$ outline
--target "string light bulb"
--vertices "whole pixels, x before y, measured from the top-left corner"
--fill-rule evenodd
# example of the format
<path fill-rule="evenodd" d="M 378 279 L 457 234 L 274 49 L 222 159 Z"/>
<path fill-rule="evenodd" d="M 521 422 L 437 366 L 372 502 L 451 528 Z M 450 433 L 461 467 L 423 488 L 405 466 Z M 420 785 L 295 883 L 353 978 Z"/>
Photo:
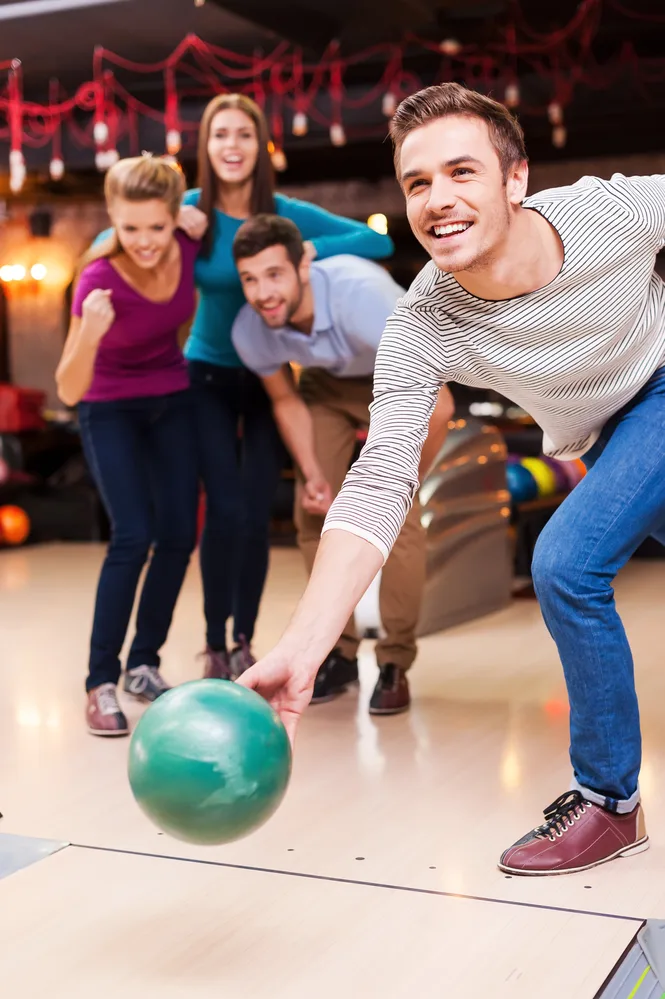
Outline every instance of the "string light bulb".
<path fill-rule="evenodd" d="M 552 125 L 561 125 L 563 122 L 563 110 L 559 102 L 553 100 L 548 107 L 548 116 L 549 120 Z"/>
<path fill-rule="evenodd" d="M 119 154 L 116 148 L 105 150 L 98 150 L 95 157 L 95 163 L 97 168 L 100 172 L 104 172 L 111 168 L 119 159 Z"/>
<path fill-rule="evenodd" d="M 177 156 L 182 148 L 182 136 L 180 131 L 175 128 L 167 130 L 166 139 L 166 147 L 167 151 L 170 156 Z"/>
<path fill-rule="evenodd" d="M 63 178 L 65 170 L 65 165 L 63 160 L 59 157 L 54 157 L 51 161 L 49 167 L 50 178 L 55 181 L 59 181 Z"/>
<path fill-rule="evenodd" d="M 306 115 L 303 111 L 298 111 L 294 114 L 292 126 L 292 131 L 295 136 L 301 137 L 306 135 L 308 131 L 308 120 Z"/>
<path fill-rule="evenodd" d="M 513 82 L 507 85 L 505 92 L 504 102 L 507 107 L 511 108 L 515 108 L 519 105 L 521 97 L 519 87 L 517 83 Z"/>
<path fill-rule="evenodd" d="M 330 128 L 330 139 L 333 145 L 339 147 L 346 145 L 346 134 L 343 125 L 339 122 L 334 122 Z"/>
<path fill-rule="evenodd" d="M 461 42 L 454 38 L 446 38 L 439 44 L 440 51 L 445 55 L 452 57 L 458 56 L 462 48 Z"/>
<path fill-rule="evenodd" d="M 21 150 L 14 149 L 10 153 L 10 189 L 14 194 L 18 194 L 23 188 L 26 176 L 26 169 L 24 156 Z"/>
<path fill-rule="evenodd" d="M 93 135 L 95 143 L 100 146 L 105 144 L 108 140 L 109 136 L 109 131 L 108 126 L 105 121 L 99 120 L 95 122 L 93 130 Z"/>
<path fill-rule="evenodd" d="M 275 148 L 271 155 L 271 161 L 274 168 L 277 172 L 283 172 L 287 169 L 288 163 L 284 151 L 280 148 Z"/>
<path fill-rule="evenodd" d="M 384 95 L 382 101 L 382 112 L 384 116 L 390 118 L 394 115 L 397 108 L 398 102 L 396 95 L 391 91 L 387 91 Z"/>
<path fill-rule="evenodd" d="M 558 125 L 553 128 L 552 135 L 552 142 L 555 147 L 560 149 L 566 146 L 567 138 L 567 131 L 564 125 Z"/>

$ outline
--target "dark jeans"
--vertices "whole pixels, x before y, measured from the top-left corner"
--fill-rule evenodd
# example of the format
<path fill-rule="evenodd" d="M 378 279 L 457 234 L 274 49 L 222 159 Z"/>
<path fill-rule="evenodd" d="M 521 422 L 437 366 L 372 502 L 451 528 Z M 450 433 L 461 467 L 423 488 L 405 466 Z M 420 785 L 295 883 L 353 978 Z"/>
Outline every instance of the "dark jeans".
<path fill-rule="evenodd" d="M 252 639 L 268 567 L 270 517 L 284 459 L 284 450 L 272 413 L 272 406 L 259 378 L 245 368 L 232 368 L 191 361 L 190 374 L 196 406 L 201 473 L 206 494 L 206 520 L 201 542 L 200 555 L 208 645 L 216 649 L 226 648 L 226 624 L 233 617 L 235 642 L 243 635 L 248 641 Z"/>
<path fill-rule="evenodd" d="M 195 546 L 198 485 L 194 413 L 190 391 L 163 396 L 106 402 L 80 403 L 79 412 L 82 442 L 88 464 L 111 522 L 111 540 L 99 580 L 92 633 L 87 691 L 107 682 L 117 683 L 121 670 L 119 657 L 129 624 L 140 575 L 152 547 L 153 554 L 143 587 L 137 614 L 136 634 L 128 658 L 127 669 L 142 665 L 159 666 L 159 650 L 165 642 L 191 554 Z"/>

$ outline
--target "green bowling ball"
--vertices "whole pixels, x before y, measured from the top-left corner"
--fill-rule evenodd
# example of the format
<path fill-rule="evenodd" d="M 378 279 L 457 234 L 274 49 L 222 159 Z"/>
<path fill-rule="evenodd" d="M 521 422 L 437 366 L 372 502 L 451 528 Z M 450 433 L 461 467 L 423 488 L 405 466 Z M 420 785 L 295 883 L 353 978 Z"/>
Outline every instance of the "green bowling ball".
<path fill-rule="evenodd" d="M 270 705 L 256 693 L 229 681 L 210 679 L 187 682 L 164 693 L 145 711 L 132 736 L 129 753 L 129 782 L 138 805 L 157 827 L 175 838 L 192 843 L 211 845 L 227 843 L 247 835 L 265 823 L 277 809 L 285 794 L 291 773 L 291 748 L 284 726 Z"/>

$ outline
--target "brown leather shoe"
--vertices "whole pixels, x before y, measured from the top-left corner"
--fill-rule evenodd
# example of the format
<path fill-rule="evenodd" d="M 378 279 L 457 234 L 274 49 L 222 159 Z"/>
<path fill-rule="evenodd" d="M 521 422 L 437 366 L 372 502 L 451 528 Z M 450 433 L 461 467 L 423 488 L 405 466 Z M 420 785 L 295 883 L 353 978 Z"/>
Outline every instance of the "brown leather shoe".
<path fill-rule="evenodd" d="M 585 800 L 579 791 L 572 791 L 559 797 L 544 813 L 546 822 L 529 833 L 503 854 L 498 866 L 503 871 L 517 875 L 557 875 L 584 871 L 608 861 L 642 852 L 649 847 L 643 811 L 639 803 L 629 814 L 616 814 Z"/>
<path fill-rule="evenodd" d="M 92 734 L 102 736 L 122 736 L 130 734 L 127 720 L 118 703 L 117 698 L 116 686 L 111 683 L 107 683 L 89 691 L 86 713 L 86 718 L 89 730 Z"/>
<path fill-rule="evenodd" d="M 406 675 L 406 671 L 392 664 L 388 664 L 379 667 L 379 677 L 370 701 L 369 712 L 376 715 L 396 714 L 407 710 L 410 705 L 410 693 Z"/>

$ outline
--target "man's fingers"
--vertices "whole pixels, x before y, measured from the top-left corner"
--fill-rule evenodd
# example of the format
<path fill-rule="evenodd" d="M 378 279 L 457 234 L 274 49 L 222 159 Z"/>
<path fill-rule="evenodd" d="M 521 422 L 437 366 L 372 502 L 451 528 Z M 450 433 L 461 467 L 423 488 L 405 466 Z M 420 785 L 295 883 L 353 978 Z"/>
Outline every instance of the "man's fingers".
<path fill-rule="evenodd" d="M 298 722 L 298 716 L 292 713 L 289 713 L 282 717 L 282 721 L 283 723 L 292 748 L 294 750 L 296 733 Z"/>
<path fill-rule="evenodd" d="M 258 682 L 258 677 L 252 674 L 257 672 L 251 667 L 244 672 L 237 678 L 235 682 L 240 685 L 251 689 L 255 689 Z"/>

